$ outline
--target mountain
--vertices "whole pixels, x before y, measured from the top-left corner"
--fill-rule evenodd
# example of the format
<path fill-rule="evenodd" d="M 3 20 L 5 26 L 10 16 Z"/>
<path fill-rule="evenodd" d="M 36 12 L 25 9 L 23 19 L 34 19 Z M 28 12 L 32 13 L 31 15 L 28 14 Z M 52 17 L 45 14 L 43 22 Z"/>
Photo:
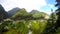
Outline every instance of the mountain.
<path fill-rule="evenodd" d="M 25 19 L 30 16 L 28 12 L 27 13 L 26 9 L 23 8 L 21 9 L 15 13 L 12 17 L 13 20 L 18 20 Z"/>
<path fill-rule="evenodd" d="M 29 13 L 32 14 L 32 17 L 35 18 L 46 19 L 44 18 L 48 19 L 49 18 L 48 14 L 47 14 L 44 12 L 40 12 L 37 10 L 33 10 Z"/>
<path fill-rule="evenodd" d="M 13 10 L 8 11 L 9 18 L 10 17 L 12 16 L 19 10 L 21 9 L 17 7 L 15 8 L 11 9 Z"/>
<path fill-rule="evenodd" d="M 40 16 L 40 12 L 37 10 L 32 10 L 30 13 L 33 18 L 39 18 Z"/>
<path fill-rule="evenodd" d="M 38 10 L 33 10 L 29 13 L 31 14 L 40 13 Z"/>
<path fill-rule="evenodd" d="M 0 19 L 4 19 L 8 18 L 8 14 L 4 9 L 1 4 L 0 6 Z"/>

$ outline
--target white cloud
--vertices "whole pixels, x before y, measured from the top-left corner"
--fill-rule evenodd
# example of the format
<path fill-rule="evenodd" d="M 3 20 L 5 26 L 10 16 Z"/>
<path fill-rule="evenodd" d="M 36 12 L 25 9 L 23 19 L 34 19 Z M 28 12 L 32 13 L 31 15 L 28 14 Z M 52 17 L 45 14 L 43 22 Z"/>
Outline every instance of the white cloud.
<path fill-rule="evenodd" d="M 52 8 L 55 6 L 52 4 L 48 4 L 49 7 Z"/>
<path fill-rule="evenodd" d="M 10 10 L 15 7 L 24 8 L 29 12 L 34 9 L 39 10 L 40 10 L 41 7 L 46 5 L 46 0 L 6 0 L 2 3 L 1 3 L 5 9 L 6 11 Z"/>

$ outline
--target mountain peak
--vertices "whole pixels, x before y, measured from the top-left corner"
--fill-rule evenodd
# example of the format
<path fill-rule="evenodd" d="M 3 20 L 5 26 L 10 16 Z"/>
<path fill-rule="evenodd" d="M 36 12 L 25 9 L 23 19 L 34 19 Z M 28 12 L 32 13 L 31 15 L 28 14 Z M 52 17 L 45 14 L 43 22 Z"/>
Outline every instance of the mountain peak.
<path fill-rule="evenodd" d="M 41 13 L 37 10 L 33 10 L 29 13 L 33 14 L 36 13 Z"/>
<path fill-rule="evenodd" d="M 11 9 L 13 10 L 8 11 L 9 16 L 11 16 L 15 14 L 18 10 L 19 10 L 21 9 L 17 7 L 15 8 Z"/>

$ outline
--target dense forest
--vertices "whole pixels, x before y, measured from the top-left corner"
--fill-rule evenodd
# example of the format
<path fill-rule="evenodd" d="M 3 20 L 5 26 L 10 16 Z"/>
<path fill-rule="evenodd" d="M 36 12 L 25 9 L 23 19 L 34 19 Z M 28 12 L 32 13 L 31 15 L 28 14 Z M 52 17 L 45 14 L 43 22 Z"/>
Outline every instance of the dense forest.
<path fill-rule="evenodd" d="M 0 34 L 60 34 L 60 8 L 58 7 L 59 8 L 55 11 L 57 12 L 52 12 L 49 16 L 47 13 L 36 10 L 32 10 L 31 12 L 27 12 L 25 8 L 23 8 L 21 9 L 17 7 L 12 9 L 13 10 L 11 10 L 7 12 L 5 10 L 2 6 L 1 4 L 0 6 Z M 56 6 L 60 5 L 58 3 L 54 6 Z M 56 0 L 57 2 L 59 1 L 57 0 Z M 51 11 L 53 11 L 52 9 Z"/>

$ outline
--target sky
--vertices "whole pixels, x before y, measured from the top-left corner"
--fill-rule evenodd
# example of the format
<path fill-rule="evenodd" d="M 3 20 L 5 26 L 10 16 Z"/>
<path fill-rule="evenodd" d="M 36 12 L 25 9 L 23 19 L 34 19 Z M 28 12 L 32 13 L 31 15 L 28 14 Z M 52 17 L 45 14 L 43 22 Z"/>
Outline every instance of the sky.
<path fill-rule="evenodd" d="M 16 7 L 23 8 L 24 8 L 28 11 L 26 12 L 31 12 L 33 10 L 37 10 L 41 12 L 44 12 L 48 14 L 51 14 L 51 7 L 54 11 L 58 8 L 56 6 L 55 8 L 56 1 L 54 0 L 0 0 L 0 3 L 4 8 L 7 12 L 12 9 Z"/>

